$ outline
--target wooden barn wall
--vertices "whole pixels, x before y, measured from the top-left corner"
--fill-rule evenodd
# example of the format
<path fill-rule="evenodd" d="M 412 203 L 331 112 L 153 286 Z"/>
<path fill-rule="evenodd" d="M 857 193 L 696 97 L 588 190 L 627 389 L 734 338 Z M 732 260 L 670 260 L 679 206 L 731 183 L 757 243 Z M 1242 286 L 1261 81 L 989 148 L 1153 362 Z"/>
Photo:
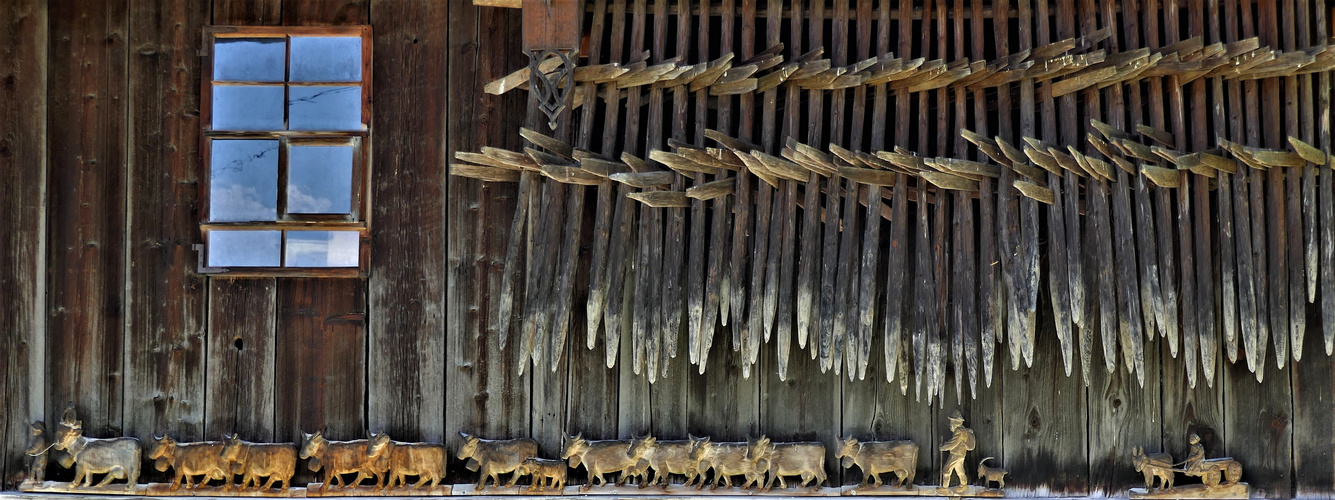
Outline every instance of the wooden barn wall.
<path fill-rule="evenodd" d="M 452 0 L 224 0 L 180 2 L 144 0 L 7 0 L 0 3 L 0 240 L 0 442 L 3 488 L 13 488 L 21 478 L 27 422 L 42 418 L 52 425 L 67 402 L 76 402 L 89 435 L 213 439 L 231 431 L 255 441 L 290 441 L 321 427 L 334 438 L 358 438 L 368 429 L 387 431 L 398 440 L 457 440 L 457 430 L 493 437 L 535 436 L 545 455 L 557 455 L 564 433 L 609 439 L 651 432 L 667 439 L 690 433 L 728 440 L 764 433 L 777 440 L 908 437 L 922 444 L 918 478 L 934 482 L 953 394 L 939 407 L 915 401 L 873 372 L 860 382 L 820 371 L 816 362 L 795 354 L 787 381 L 774 375 L 772 344 L 762 354 L 761 370 L 744 379 L 734 353 L 719 348 L 704 376 L 683 365 L 654 386 L 623 368 L 606 368 L 602 352 L 571 347 L 558 369 L 520 372 L 518 352 L 497 349 L 490 312 L 498 295 L 517 194 L 514 186 L 449 177 L 444 167 L 451 154 L 489 145 L 517 149 L 526 108 L 523 94 L 484 95 L 481 85 L 521 67 L 519 12 Z M 370 23 L 375 29 L 371 269 L 370 279 L 217 279 L 194 274 L 198 231 L 200 28 L 208 24 L 301 25 Z M 1061 372 L 1052 315 L 1043 315 L 1034 367 L 1011 370 L 998 360 L 993 384 L 962 405 L 981 446 L 970 459 L 995 455 L 1012 473 L 1007 484 L 1041 494 L 1115 494 L 1140 481 L 1129 465 L 1133 445 L 1185 454 L 1187 430 L 1203 434 L 1212 455 L 1240 458 L 1256 494 L 1268 497 L 1334 494 L 1335 369 L 1317 341 L 1306 341 L 1302 363 L 1267 367 L 1261 383 L 1242 365 L 1218 359 L 1220 378 L 1191 390 L 1166 345 L 1147 359 L 1145 388 L 1124 372 L 1098 373 L 1088 387 Z M 1009 13 L 994 34 L 1010 52 L 1114 25 L 1122 48 L 1155 47 L 1200 34 L 1210 43 L 1260 35 L 1262 44 L 1292 50 L 1297 27 L 1325 34 L 1325 11 L 1303 1 L 1169 0 L 1053 0 L 995 0 L 986 14 Z M 1290 82 L 1273 79 L 1259 82 L 1148 82 L 1141 87 L 1103 89 L 1081 99 L 1106 102 L 1080 115 L 1175 130 L 1183 143 L 1199 131 L 1181 126 L 1183 116 L 1203 119 L 1227 101 L 1233 116 L 1212 122 L 1236 141 L 1279 149 L 1297 125 L 1279 113 Z M 946 46 L 949 28 L 962 29 L 962 12 L 984 13 L 965 0 L 926 0 L 911 15 L 916 31 L 876 45 L 907 54 L 941 42 L 931 57 L 982 57 L 994 48 Z M 1074 103 L 1029 86 L 1003 98 L 1002 111 L 1027 134 L 1058 132 L 1047 124 L 1062 123 L 1077 138 Z M 755 52 L 755 15 L 697 28 L 721 40 L 707 50 Z M 866 147 L 861 135 L 803 127 L 799 111 L 788 119 L 806 142 Z M 719 127 L 743 137 L 775 133 L 768 110 L 760 125 L 750 117 L 728 117 Z M 809 39 L 870 33 L 858 20 L 841 28 L 811 22 Z M 880 15 L 889 2 L 854 0 L 831 16 Z M 646 0 L 595 0 L 628 16 L 645 16 Z M 756 1 L 726 0 L 705 4 L 722 12 L 755 12 Z M 1329 141 L 1328 92 L 1316 101 L 1318 134 Z M 929 144 L 931 139 L 891 133 L 886 144 Z M 1301 76 L 1293 85 L 1329 87 L 1329 76 Z M 1319 338 L 1321 314 L 1308 310 L 1308 339 Z M 942 134 L 930 149 L 948 152 L 954 135 Z M 840 56 L 845 63 L 871 56 L 864 48 Z M 827 464 L 837 481 L 854 481 L 833 462 Z M 650 48 L 632 44 L 610 60 Z M 642 151 L 643 137 L 629 137 L 628 149 Z M 576 312 L 574 332 L 583 331 L 583 312 Z M 587 290 L 587 277 L 579 276 L 574 290 Z"/>

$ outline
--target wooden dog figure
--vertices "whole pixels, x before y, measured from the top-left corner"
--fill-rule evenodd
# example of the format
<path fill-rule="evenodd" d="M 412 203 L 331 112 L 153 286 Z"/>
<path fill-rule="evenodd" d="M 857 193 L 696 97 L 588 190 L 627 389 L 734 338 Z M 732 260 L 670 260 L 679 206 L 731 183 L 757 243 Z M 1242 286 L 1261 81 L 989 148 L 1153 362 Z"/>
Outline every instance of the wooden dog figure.
<path fill-rule="evenodd" d="M 150 453 L 149 459 L 155 460 L 155 468 L 163 473 L 170 468 L 174 471 L 175 476 L 169 491 L 177 491 L 183 483 L 188 490 L 207 484 L 211 479 L 230 480 L 229 468 L 224 466 L 223 453 L 224 443 L 216 441 L 209 441 L 189 443 L 180 443 L 166 435 L 160 437 L 154 436 L 156 444 Z M 198 484 L 192 484 L 193 476 L 201 476 Z"/>
<path fill-rule="evenodd" d="M 393 441 L 384 433 L 373 435 L 367 450 L 368 457 L 380 457 L 387 462 L 381 465 L 388 470 L 389 479 L 381 491 L 407 485 L 407 476 L 416 476 L 420 479 L 411 488 L 418 489 L 430 482 L 430 488 L 437 487 L 443 478 L 448 454 L 444 445 L 431 443 L 410 443 Z"/>
<path fill-rule="evenodd" d="M 291 443 L 252 443 L 241 440 L 236 434 L 224 436 L 224 445 L 222 456 L 226 468 L 233 474 L 243 474 L 239 490 L 244 491 L 253 485 L 265 490 L 272 489 L 276 483 L 282 483 L 281 492 L 289 491 L 291 479 L 295 472 L 298 453 L 295 445 Z M 267 477 L 267 481 L 260 487 L 260 477 Z M 230 489 L 231 481 L 223 489 Z"/>
<path fill-rule="evenodd" d="M 44 422 L 34 421 L 30 426 L 30 431 L 26 453 L 27 459 L 27 479 L 35 483 L 40 483 L 44 481 L 45 470 L 48 462 L 48 451 L 50 447 L 46 434 Z"/>
<path fill-rule="evenodd" d="M 980 481 L 984 487 L 989 487 L 992 482 L 999 483 L 998 488 L 1005 488 L 1004 476 L 1009 472 L 1001 468 L 989 467 L 984 464 L 995 457 L 986 457 L 980 461 L 977 472 Z"/>
<path fill-rule="evenodd" d="M 515 471 L 515 476 L 531 476 L 532 480 L 528 490 L 532 491 L 543 490 L 552 490 L 559 491 L 565 487 L 567 479 L 568 470 L 564 461 L 550 459 L 530 458 L 523 461 Z"/>
<path fill-rule="evenodd" d="M 481 439 L 475 436 L 460 432 L 464 442 L 456 456 L 461 460 L 467 460 L 467 469 L 479 472 L 477 490 L 484 489 L 489 479 L 495 486 L 500 486 L 499 474 L 514 472 L 528 458 L 536 458 L 538 450 L 537 442 L 533 439 L 493 440 Z M 511 478 L 508 486 L 514 486 L 517 480 L 517 474 Z"/>

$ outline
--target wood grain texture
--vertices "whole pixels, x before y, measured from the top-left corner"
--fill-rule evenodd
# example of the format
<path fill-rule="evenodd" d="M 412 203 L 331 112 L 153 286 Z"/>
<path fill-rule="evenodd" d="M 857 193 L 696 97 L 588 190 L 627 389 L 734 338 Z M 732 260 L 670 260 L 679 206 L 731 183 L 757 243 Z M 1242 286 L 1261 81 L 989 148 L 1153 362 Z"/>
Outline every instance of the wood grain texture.
<path fill-rule="evenodd" d="M 197 205 L 199 138 L 199 31 L 207 21 L 207 5 L 199 3 L 165 4 L 158 2 L 129 2 L 129 128 L 128 250 L 133 262 L 128 268 L 128 313 L 126 328 L 125 434 L 144 440 L 170 431 L 175 438 L 187 441 L 205 439 L 205 334 L 206 278 L 193 272 L 197 261 L 192 244 L 199 241 L 196 219 L 191 209 Z"/>
<path fill-rule="evenodd" d="M 0 113 L 9 117 L 7 131 L 0 135 L 0 199 L 4 199 L 7 207 L 0 216 L 0 255 L 6 256 L 0 281 L 0 343 L 0 388 L 4 394 L 0 418 L 6 423 L 0 426 L 0 490 L 16 486 L 24 463 L 21 451 L 27 440 L 27 422 L 44 419 L 46 388 L 46 282 L 47 237 L 43 201 L 47 186 L 48 11 L 46 2 L 26 0 L 0 5 L 0 85 L 8 97 L 0 100 Z"/>
<path fill-rule="evenodd" d="M 378 85 L 373 88 L 376 166 L 371 185 L 374 252 L 368 284 L 369 309 L 380 313 L 371 315 L 368 327 L 368 424 L 402 441 L 437 440 L 444 438 L 445 372 L 445 311 L 446 257 L 444 232 L 448 229 L 445 203 L 447 144 L 443 142 L 413 140 L 415 130 L 447 130 L 448 106 L 436 100 L 448 83 L 449 66 L 436 63 L 449 54 L 449 36 L 434 27 L 448 24 L 448 5 L 428 1 L 394 2 L 371 4 L 375 50 L 373 72 L 377 75 L 400 75 L 392 85 Z"/>
<path fill-rule="evenodd" d="M 122 430 L 125 308 L 126 230 L 127 96 L 127 52 L 128 6 L 125 2 L 87 4 L 75 1 L 49 2 L 49 32 L 61 35 L 50 38 L 48 69 L 47 143 L 52 146 L 48 152 L 47 220 L 53 221 L 47 246 L 49 263 L 46 416 L 57 415 L 68 402 L 75 401 L 88 435 L 119 435 Z"/>
<path fill-rule="evenodd" d="M 282 0 L 282 25 L 349 25 L 366 24 L 370 22 L 370 7 L 373 0 Z"/>
<path fill-rule="evenodd" d="M 323 429 L 330 439 L 341 440 L 363 438 L 368 429 L 364 420 L 365 408 L 366 333 L 365 328 L 366 306 L 364 283 L 358 279 L 312 279 L 281 280 L 278 284 L 277 328 L 280 333 L 276 351 L 275 380 L 293 381 L 297 383 L 275 384 L 275 439 L 281 442 L 300 442 L 301 433 Z"/>
<path fill-rule="evenodd" d="M 210 314 L 206 325 L 209 332 L 205 352 L 208 368 L 206 375 L 207 384 L 203 401 L 205 418 L 201 437 L 215 439 L 226 433 L 234 433 L 243 439 L 254 442 L 273 442 L 275 435 L 275 369 L 277 346 L 275 307 L 276 282 L 272 279 L 211 279 L 209 283 L 208 297 Z"/>

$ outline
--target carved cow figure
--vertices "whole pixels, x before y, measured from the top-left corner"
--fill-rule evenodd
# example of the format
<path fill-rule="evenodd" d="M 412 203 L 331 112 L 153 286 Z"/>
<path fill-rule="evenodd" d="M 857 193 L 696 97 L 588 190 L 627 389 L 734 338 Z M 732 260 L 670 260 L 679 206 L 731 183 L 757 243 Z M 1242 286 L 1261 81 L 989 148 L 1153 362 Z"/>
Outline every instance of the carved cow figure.
<path fill-rule="evenodd" d="M 567 479 L 567 472 L 566 461 L 536 458 L 529 458 L 522 462 L 515 472 L 515 477 L 526 476 L 531 476 L 531 483 L 528 489 L 532 491 L 541 490 L 554 490 L 559 491 L 565 487 Z"/>
<path fill-rule="evenodd" d="M 420 488 L 430 481 L 430 487 L 435 488 L 443 480 L 448 455 L 444 445 L 431 443 L 413 443 L 393 441 L 385 433 L 373 435 L 367 448 L 367 457 L 380 457 L 384 461 L 381 467 L 387 468 L 388 480 L 382 490 L 407 485 L 407 476 L 416 476 L 420 479 L 411 487 Z"/>
<path fill-rule="evenodd" d="M 704 478 L 699 466 L 700 462 L 695 456 L 695 452 L 701 445 L 710 441 L 710 437 L 702 437 L 688 436 L 689 440 L 682 440 L 656 441 L 652 447 L 643 455 L 647 461 L 647 466 L 653 470 L 653 475 L 649 480 L 641 483 L 641 488 L 656 483 L 666 487 L 671 475 L 681 475 L 686 477 L 685 485 L 690 486 L 698 481 L 703 482 Z M 633 449 L 632 454 L 637 452 Z"/>
<path fill-rule="evenodd" d="M 461 460 L 467 460 L 467 469 L 479 472 L 478 490 L 484 489 L 489 479 L 496 486 L 500 486 L 499 474 L 514 472 L 528 458 L 536 458 L 538 449 L 537 442 L 532 439 L 488 440 L 460 432 L 463 443 L 456 456 Z M 517 474 L 511 478 L 509 486 L 514 486 L 517 480 Z"/>
<path fill-rule="evenodd" d="M 44 423 L 40 421 L 34 421 L 30 426 L 28 445 L 26 451 L 27 480 L 39 483 L 44 481 L 45 471 L 48 461 L 49 448 L 51 447 L 47 437 Z"/>
<path fill-rule="evenodd" d="M 155 461 L 155 468 L 162 473 L 172 468 L 175 476 L 169 491 L 177 491 L 183 483 L 188 490 L 206 484 L 211 480 L 227 480 L 231 478 L 222 456 L 224 443 L 217 441 L 210 441 L 187 443 L 181 443 L 166 435 L 160 437 L 154 436 L 155 444 L 148 458 Z M 191 484 L 194 476 L 201 476 L 198 484 Z"/>
<path fill-rule="evenodd" d="M 806 442 L 770 444 L 767 438 L 760 452 L 763 459 L 768 460 L 768 479 L 762 491 L 769 491 L 777 479 L 782 490 L 787 488 L 784 476 L 799 476 L 802 481 L 801 486 L 820 487 L 826 480 L 825 464 L 826 450 L 824 444 L 817 442 Z"/>
<path fill-rule="evenodd" d="M 715 475 L 710 490 L 717 489 L 721 481 L 727 487 L 732 488 L 732 476 L 743 476 L 745 480 L 741 484 L 741 488 L 745 489 L 763 484 L 769 463 L 763 452 L 770 442 L 767 438 L 762 438 L 745 442 L 702 443 L 695 451 L 693 458 L 698 462 L 698 470 L 702 473 L 712 469 Z M 703 479 L 696 488 L 702 488 L 704 484 Z"/>
<path fill-rule="evenodd" d="M 225 436 L 222 457 L 228 470 L 233 474 L 242 474 L 240 490 L 244 491 L 252 485 L 259 486 L 261 476 L 268 478 L 260 489 L 267 490 L 272 489 L 276 483 L 282 483 L 281 492 L 287 492 L 290 486 L 291 479 L 295 473 L 298 451 L 293 443 L 252 443 L 241 440 L 236 434 Z M 230 489 L 230 482 L 224 489 Z"/>
<path fill-rule="evenodd" d="M 62 420 L 56 443 L 51 447 L 68 452 L 75 467 L 75 476 L 68 488 L 73 489 L 79 486 L 82 481 L 82 487 L 91 487 L 92 474 L 107 474 L 97 486 L 102 487 L 117 479 L 126 479 L 126 490 L 133 490 L 141 471 L 141 461 L 142 453 L 140 440 L 130 437 L 125 437 L 101 439 L 84 437 L 82 423 L 76 416 L 74 408 L 71 404 L 66 410 Z"/>
<path fill-rule="evenodd" d="M 898 487 L 912 484 L 916 471 L 916 465 L 919 448 L 917 444 L 909 440 L 895 441 L 883 441 L 861 442 L 851 436 L 843 439 L 840 449 L 835 456 L 841 459 L 844 468 L 851 468 L 856 465 L 864 472 L 864 478 L 861 486 L 867 486 L 874 482 L 877 487 L 882 486 L 881 474 L 894 473 L 898 480 Z"/>
<path fill-rule="evenodd" d="M 620 486 L 633 474 L 638 475 L 647 469 L 647 461 L 644 457 L 655 443 L 655 438 L 648 436 L 631 440 L 588 441 L 579 435 L 567 438 L 568 443 L 561 459 L 567 460 L 571 468 L 577 468 L 582 464 L 587 468 L 589 480 L 581 489 L 587 490 L 592 487 L 595 481 L 604 486 L 607 482 L 604 474 L 618 472 L 622 473 L 614 485 Z M 625 473 L 628 469 L 633 469 L 630 474 Z"/>
<path fill-rule="evenodd" d="M 375 478 L 377 486 L 383 483 L 383 463 L 378 456 L 368 456 L 367 452 L 368 440 L 338 441 L 331 441 L 324 438 L 321 430 L 313 434 L 304 434 L 305 443 L 298 456 L 303 459 L 311 459 L 307 467 L 314 472 L 323 469 L 324 476 L 320 491 L 327 491 L 331 483 L 337 481 L 340 489 L 350 484 L 356 486 L 368 478 Z M 355 473 L 356 477 L 351 483 L 345 483 L 341 475 Z"/>

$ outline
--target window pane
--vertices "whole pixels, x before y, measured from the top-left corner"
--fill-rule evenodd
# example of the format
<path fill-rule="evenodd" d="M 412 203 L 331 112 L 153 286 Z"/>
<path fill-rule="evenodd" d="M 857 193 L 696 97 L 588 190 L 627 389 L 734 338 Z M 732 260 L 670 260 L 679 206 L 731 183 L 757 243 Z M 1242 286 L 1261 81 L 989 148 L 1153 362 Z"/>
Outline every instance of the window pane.
<path fill-rule="evenodd" d="M 209 220 L 224 222 L 275 221 L 277 217 L 278 152 L 279 142 L 272 140 L 212 140 Z"/>
<path fill-rule="evenodd" d="M 294 130 L 361 130 L 361 87 L 292 86 L 289 91 L 289 129 Z"/>
<path fill-rule="evenodd" d="M 286 267 L 357 267 L 359 263 L 359 233 L 355 231 L 288 231 L 285 260 Z"/>
<path fill-rule="evenodd" d="M 330 214 L 347 214 L 351 212 L 351 203 L 353 164 L 353 146 L 296 146 L 289 150 L 288 166 L 287 213 Z"/>
<path fill-rule="evenodd" d="M 361 37 L 292 37 L 290 82 L 356 82 L 362 80 L 361 62 L 362 46 Z"/>
<path fill-rule="evenodd" d="M 212 129 L 217 130 L 258 131 L 283 130 L 283 111 L 284 87 L 278 86 L 214 85 L 212 101 Z"/>
<path fill-rule="evenodd" d="M 208 267 L 280 267 L 281 241 L 281 231 L 271 230 L 208 230 Z"/>
<path fill-rule="evenodd" d="M 266 38 L 264 39 L 217 39 L 214 46 L 214 80 L 226 81 L 283 82 L 285 75 L 286 41 L 281 38 Z"/>

